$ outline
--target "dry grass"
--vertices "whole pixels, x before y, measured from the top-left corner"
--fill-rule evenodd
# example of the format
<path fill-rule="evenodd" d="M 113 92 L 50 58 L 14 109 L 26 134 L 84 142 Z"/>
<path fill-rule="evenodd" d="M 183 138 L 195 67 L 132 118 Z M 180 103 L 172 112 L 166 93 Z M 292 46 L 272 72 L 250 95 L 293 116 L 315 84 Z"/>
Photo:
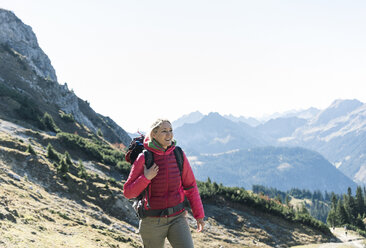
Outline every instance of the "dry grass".
<path fill-rule="evenodd" d="M 112 247 L 139 247 L 139 236 L 133 232 L 133 227 L 127 223 L 113 218 L 109 216 L 104 216 L 112 223 L 108 225 L 103 222 L 103 211 L 96 206 L 89 203 L 88 205 L 69 200 L 56 194 L 49 193 L 40 186 L 27 181 L 23 177 L 19 181 L 10 177 L 2 164 L 0 167 L 0 189 L 1 193 L 0 200 L 0 204 L 1 210 L 6 217 L 0 220 L 0 234 L 1 238 L 0 247 Z"/>

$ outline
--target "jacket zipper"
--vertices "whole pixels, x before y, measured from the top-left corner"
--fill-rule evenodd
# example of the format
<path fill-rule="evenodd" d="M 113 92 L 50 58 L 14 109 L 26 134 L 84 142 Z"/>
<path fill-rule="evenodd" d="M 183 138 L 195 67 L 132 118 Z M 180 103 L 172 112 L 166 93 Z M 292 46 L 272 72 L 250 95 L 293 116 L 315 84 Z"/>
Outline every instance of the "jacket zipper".
<path fill-rule="evenodd" d="M 169 193 L 168 189 L 169 191 L 169 164 L 167 162 L 168 160 L 167 159 L 166 152 L 164 152 L 164 160 L 166 167 L 166 204 L 165 208 L 168 208 L 168 203 Z"/>

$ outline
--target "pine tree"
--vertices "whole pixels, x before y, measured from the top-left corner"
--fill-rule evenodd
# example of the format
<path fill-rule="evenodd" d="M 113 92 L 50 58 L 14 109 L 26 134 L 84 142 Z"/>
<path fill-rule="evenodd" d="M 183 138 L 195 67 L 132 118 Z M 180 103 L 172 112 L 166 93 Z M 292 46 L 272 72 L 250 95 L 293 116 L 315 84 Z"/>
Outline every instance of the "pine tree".
<path fill-rule="evenodd" d="M 337 198 L 333 191 L 331 194 L 331 207 L 327 218 L 327 222 L 330 226 L 334 226 L 333 227 L 338 225 L 338 221 L 336 213 L 337 205 Z"/>
<path fill-rule="evenodd" d="M 352 192 L 350 187 L 348 187 L 347 196 L 343 197 L 345 198 L 344 203 L 344 207 L 347 213 L 348 217 L 348 223 L 352 224 L 357 217 L 357 212 L 355 200 L 353 196 L 352 197 Z"/>
<path fill-rule="evenodd" d="M 335 194 L 334 193 L 333 191 L 331 194 L 331 210 L 332 208 L 335 212 L 337 205 L 337 198 Z"/>
<path fill-rule="evenodd" d="M 331 209 L 329 212 L 328 217 L 327 215 L 327 220 L 326 220 L 329 226 L 330 225 L 331 227 L 335 227 L 338 224 L 336 218 L 336 214 L 334 209 Z"/>
<path fill-rule="evenodd" d="M 290 207 L 290 201 L 289 196 L 290 195 L 286 194 L 285 202 L 286 206 Z"/>
<path fill-rule="evenodd" d="M 60 159 L 57 153 L 53 147 L 50 143 L 48 143 L 47 150 L 47 157 L 55 161 L 59 162 Z"/>
<path fill-rule="evenodd" d="M 357 214 L 360 214 L 362 216 L 365 212 L 365 204 L 363 195 L 362 190 L 363 189 L 359 186 L 358 185 L 356 192 L 355 202 L 356 204 Z"/>
<path fill-rule="evenodd" d="M 336 210 L 336 225 L 338 226 L 346 224 L 348 222 L 348 218 L 347 213 L 344 207 L 343 203 L 341 199 L 338 199 Z"/>
<path fill-rule="evenodd" d="M 65 151 L 64 158 L 65 156 L 65 161 L 68 165 L 72 165 L 73 164 L 71 158 L 70 153 L 69 155 L 68 151 Z"/>
<path fill-rule="evenodd" d="M 45 112 L 43 117 L 42 120 L 43 123 L 45 127 L 51 131 L 56 132 L 56 133 L 61 131 L 57 125 L 56 124 L 52 117 L 49 113 Z"/>

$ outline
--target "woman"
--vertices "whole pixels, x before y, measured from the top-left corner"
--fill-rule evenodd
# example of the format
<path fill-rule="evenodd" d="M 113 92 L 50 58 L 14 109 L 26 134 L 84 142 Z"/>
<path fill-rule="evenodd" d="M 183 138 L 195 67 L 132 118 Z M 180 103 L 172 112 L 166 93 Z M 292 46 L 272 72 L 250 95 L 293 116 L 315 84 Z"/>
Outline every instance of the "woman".
<path fill-rule="evenodd" d="M 144 140 L 144 147 L 153 153 L 154 164 L 148 169 L 146 168 L 144 155 L 142 152 L 133 164 L 129 177 L 124 186 L 124 194 L 126 198 L 135 198 L 148 186 L 148 194 L 145 194 L 144 207 L 144 212 L 148 216 L 140 220 L 139 230 L 144 246 L 150 248 L 157 248 L 164 247 L 165 238 L 167 237 L 172 247 L 193 248 L 193 243 L 183 204 L 185 196 L 187 197 L 191 206 L 194 217 L 197 222 L 197 231 L 201 233 L 205 224 L 203 220 L 204 216 L 204 212 L 193 172 L 187 159 L 183 152 L 183 169 L 181 173 L 178 167 L 174 152 L 176 142 L 173 139 L 172 124 L 167 120 L 159 119 L 152 125 L 150 133 Z"/>

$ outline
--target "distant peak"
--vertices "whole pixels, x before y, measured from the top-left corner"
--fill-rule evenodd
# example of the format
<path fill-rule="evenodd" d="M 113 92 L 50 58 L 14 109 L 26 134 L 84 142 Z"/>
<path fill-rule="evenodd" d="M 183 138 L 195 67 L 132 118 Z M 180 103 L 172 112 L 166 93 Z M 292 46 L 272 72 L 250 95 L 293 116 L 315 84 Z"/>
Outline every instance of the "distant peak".
<path fill-rule="evenodd" d="M 330 108 L 338 108 L 342 106 L 342 105 L 359 106 L 363 105 L 363 103 L 356 99 L 337 99 L 335 100 L 334 100 L 330 106 Z"/>
<path fill-rule="evenodd" d="M 223 117 L 217 112 L 211 112 L 207 115 L 213 117 L 215 116 L 216 117 Z"/>

